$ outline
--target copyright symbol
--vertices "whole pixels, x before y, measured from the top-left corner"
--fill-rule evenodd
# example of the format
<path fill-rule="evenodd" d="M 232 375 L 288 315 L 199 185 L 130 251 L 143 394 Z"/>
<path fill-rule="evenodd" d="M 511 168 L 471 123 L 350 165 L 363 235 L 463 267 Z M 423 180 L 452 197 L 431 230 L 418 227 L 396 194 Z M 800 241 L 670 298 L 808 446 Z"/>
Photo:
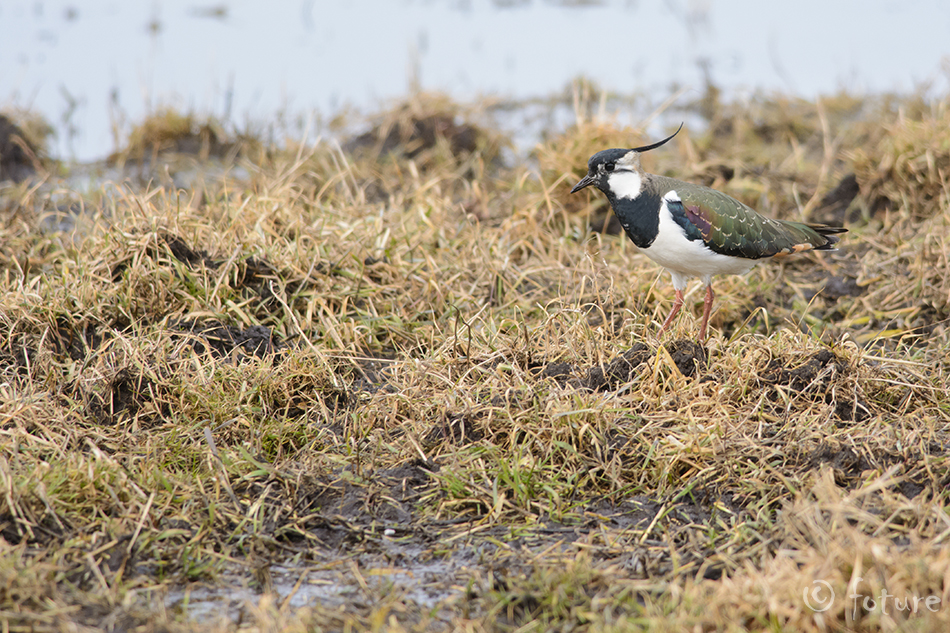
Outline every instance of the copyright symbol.
<path fill-rule="evenodd" d="M 827 581 L 821 580 L 814 580 L 810 590 L 806 586 L 803 590 L 803 599 L 807 607 L 816 612 L 823 612 L 829 609 L 832 605 L 835 598 L 835 594 L 831 586 Z"/>

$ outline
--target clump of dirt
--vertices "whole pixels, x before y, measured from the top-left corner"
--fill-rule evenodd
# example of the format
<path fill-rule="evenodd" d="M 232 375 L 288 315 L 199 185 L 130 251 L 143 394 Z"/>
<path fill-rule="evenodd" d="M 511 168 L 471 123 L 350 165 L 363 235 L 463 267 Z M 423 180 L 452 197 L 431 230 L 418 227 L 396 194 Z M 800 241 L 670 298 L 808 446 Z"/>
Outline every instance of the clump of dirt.
<path fill-rule="evenodd" d="M 927 492 L 930 496 L 943 490 L 948 482 L 948 478 L 934 480 L 929 474 L 928 459 L 945 454 L 945 447 L 934 444 L 925 447 L 923 451 L 910 455 L 903 455 L 898 451 L 875 448 L 865 445 L 851 445 L 839 443 L 832 439 L 822 442 L 811 451 L 792 452 L 791 460 L 810 470 L 817 470 L 825 466 L 831 468 L 836 484 L 849 489 L 863 484 L 869 471 L 886 471 L 897 466 L 900 477 L 890 487 L 910 499 Z"/>
<path fill-rule="evenodd" d="M 126 419 L 135 417 L 148 403 L 153 401 L 161 387 L 142 372 L 125 367 L 117 372 L 103 389 L 86 394 L 86 408 L 89 416 L 104 426 L 112 426 Z M 167 404 L 162 404 L 153 418 L 158 419 L 167 415 L 169 411 Z M 144 419 L 146 426 L 149 421 Z"/>
<path fill-rule="evenodd" d="M 567 384 L 570 379 L 573 378 L 577 370 L 575 366 L 566 362 L 554 362 L 541 367 L 539 375 L 543 378 L 550 378 L 556 381 L 559 385 L 563 386 Z"/>
<path fill-rule="evenodd" d="M 606 365 L 597 365 L 589 368 L 581 374 L 576 366 L 566 362 L 558 361 L 536 368 L 535 373 L 541 377 L 553 379 L 560 385 L 596 392 L 613 391 L 636 377 L 641 366 L 654 356 L 654 352 L 646 345 L 638 342 L 627 351 L 609 361 Z M 666 344 L 665 348 L 679 371 L 686 377 L 693 377 L 705 369 L 707 360 L 706 350 L 699 343 L 686 339 L 680 339 Z"/>
<path fill-rule="evenodd" d="M 832 468 L 835 476 L 836 482 L 844 486 L 853 485 L 863 472 L 873 467 L 867 456 L 856 453 L 850 446 L 835 446 L 828 444 L 819 445 L 808 459 L 809 468 L 815 469 L 820 466 L 826 464 Z"/>
<path fill-rule="evenodd" d="M 206 251 L 202 250 L 194 250 L 181 238 L 172 234 L 162 234 L 160 237 L 160 242 L 169 249 L 173 257 L 179 261 L 187 264 L 191 267 L 196 267 L 200 264 L 204 264 L 210 268 L 217 268 L 221 263 L 211 259 Z M 158 254 L 158 249 L 150 246 L 148 253 L 154 257 Z"/>
<path fill-rule="evenodd" d="M 669 343 L 665 346 L 678 370 L 686 377 L 692 377 L 705 369 L 707 360 L 707 353 L 704 347 L 694 341 L 687 339 L 680 339 Z"/>
<path fill-rule="evenodd" d="M 644 343 L 636 343 L 633 347 L 611 361 L 605 366 L 595 366 L 590 368 L 583 377 L 572 380 L 570 384 L 576 387 L 593 391 L 610 391 L 615 390 L 621 385 L 633 379 L 639 367 L 654 354 Z"/>
<path fill-rule="evenodd" d="M 835 389 L 838 383 L 850 373 L 847 363 L 837 357 L 832 351 L 825 349 L 813 354 L 803 363 L 791 369 L 785 360 L 780 358 L 772 359 L 763 372 L 760 379 L 765 384 L 787 387 L 803 395 L 818 399 L 835 406 L 835 416 L 842 421 L 859 423 L 869 418 L 871 414 L 869 406 L 860 399 L 854 400 L 841 396 L 848 391 Z"/>
<path fill-rule="evenodd" d="M 200 354 L 208 352 L 215 358 L 233 358 L 238 361 L 250 357 L 262 358 L 272 355 L 279 356 L 287 346 L 280 338 L 267 327 L 258 325 L 242 328 L 212 320 L 201 323 L 197 321 L 179 321 L 171 324 L 171 330 L 193 334 L 189 341 L 193 349 Z"/>
<path fill-rule="evenodd" d="M 833 360 L 837 361 L 835 354 L 829 350 L 821 350 L 810 357 L 806 362 L 794 369 L 789 369 L 782 359 L 773 359 L 766 368 L 763 377 L 763 381 L 770 384 L 789 386 L 794 390 L 799 392 L 815 385 L 811 385 L 819 376 L 824 368 Z M 835 365 L 839 370 L 845 367 L 839 360 Z M 824 376 L 824 382 L 826 386 L 830 376 L 830 372 Z"/>

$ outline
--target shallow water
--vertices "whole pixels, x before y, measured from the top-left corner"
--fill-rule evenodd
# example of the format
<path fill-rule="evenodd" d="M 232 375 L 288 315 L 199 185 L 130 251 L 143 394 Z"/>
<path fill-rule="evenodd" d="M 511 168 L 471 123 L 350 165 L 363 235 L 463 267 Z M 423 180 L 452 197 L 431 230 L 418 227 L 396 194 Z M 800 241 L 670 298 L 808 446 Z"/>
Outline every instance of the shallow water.
<path fill-rule="evenodd" d="M 380 560 L 372 562 L 352 560 L 343 556 L 326 565 L 274 565 L 269 567 L 270 596 L 278 606 L 293 612 L 306 607 L 320 606 L 328 610 L 360 602 L 370 607 L 384 598 L 395 599 L 405 605 L 411 605 L 419 611 L 431 612 L 441 606 L 446 606 L 463 593 L 469 574 L 463 566 L 454 561 L 433 560 L 422 562 L 400 559 L 398 566 Z M 250 608 L 260 604 L 264 594 L 259 587 L 250 587 L 248 570 L 233 569 L 221 575 L 216 584 L 197 583 L 169 591 L 164 599 L 166 608 L 182 613 L 190 620 L 201 622 L 239 622 Z"/>
<path fill-rule="evenodd" d="M 929 82 L 935 91 L 946 91 L 950 4 L 933 1 L 913 3 L 850 0 L 831 3 L 810 0 L 781 4 L 703 0 L 656 2 L 405 1 L 397 2 L 303 0 L 296 3 L 242 3 L 223 1 L 210 6 L 187 0 L 135 3 L 100 0 L 63 4 L 40 0 L 20 0 L 0 5 L 0 107 L 20 107 L 42 113 L 58 130 L 52 152 L 61 159 L 99 160 L 121 144 L 131 125 L 164 104 L 208 114 L 278 135 L 320 131 L 321 123 L 349 106 L 371 112 L 417 88 L 442 91 L 463 102 L 485 95 L 520 100 L 549 96 L 565 89 L 575 77 L 587 76 L 607 90 L 640 97 L 637 111 L 620 109 L 623 116 L 640 118 L 681 86 L 684 100 L 700 97 L 707 78 L 735 97 L 752 90 L 781 91 L 809 98 L 843 88 L 853 91 L 909 91 Z"/>

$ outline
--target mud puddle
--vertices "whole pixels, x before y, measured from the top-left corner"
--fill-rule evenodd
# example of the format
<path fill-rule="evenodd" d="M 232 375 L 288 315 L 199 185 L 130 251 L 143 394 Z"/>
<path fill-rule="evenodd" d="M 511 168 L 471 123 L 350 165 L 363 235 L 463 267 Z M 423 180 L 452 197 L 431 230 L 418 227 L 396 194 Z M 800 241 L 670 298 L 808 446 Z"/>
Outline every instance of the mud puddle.
<path fill-rule="evenodd" d="M 325 564 L 278 564 L 256 569 L 251 573 L 243 566 L 235 565 L 219 575 L 215 583 L 196 583 L 169 591 L 164 600 L 165 607 L 193 621 L 204 623 L 223 622 L 240 623 L 267 598 L 281 610 L 292 612 L 305 608 L 336 610 L 344 606 L 348 609 L 371 609 L 388 600 L 394 599 L 420 613 L 436 614 L 441 605 L 447 607 L 466 594 L 465 586 L 473 571 L 455 559 L 395 563 L 384 558 L 354 560 L 343 555 Z"/>

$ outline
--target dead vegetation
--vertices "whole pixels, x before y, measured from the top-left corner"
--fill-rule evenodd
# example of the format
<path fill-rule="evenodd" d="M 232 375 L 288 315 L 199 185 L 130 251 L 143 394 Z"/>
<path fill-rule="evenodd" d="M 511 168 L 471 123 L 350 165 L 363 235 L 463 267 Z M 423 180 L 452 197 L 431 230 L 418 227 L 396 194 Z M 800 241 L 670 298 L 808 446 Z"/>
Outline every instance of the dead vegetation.
<path fill-rule="evenodd" d="M 164 107 L 151 114 L 130 130 L 125 147 L 110 156 L 108 162 L 123 168 L 128 164 L 156 164 L 161 157 L 165 162 L 173 161 L 176 157 L 189 156 L 205 162 L 211 158 L 222 159 L 232 163 L 239 155 L 259 161 L 263 149 L 259 141 L 246 134 L 235 134 L 226 129 L 225 125 L 211 116 L 201 117 L 192 113 L 184 114 L 173 108 Z"/>
<path fill-rule="evenodd" d="M 850 223 L 843 251 L 760 267 L 745 278 L 722 278 L 707 348 L 681 338 L 696 329 L 685 315 L 660 344 L 656 319 L 668 311 L 668 281 L 622 237 L 596 230 L 585 198 L 566 194 L 597 148 L 636 145 L 643 137 L 605 122 L 584 122 L 535 149 L 538 166 L 503 166 L 496 153 L 504 140 L 466 119 L 465 110 L 442 99 L 421 99 L 389 113 L 343 151 L 327 145 L 258 154 L 244 187 L 229 181 L 190 198 L 168 188 L 133 189 L 90 201 L 69 234 L 43 229 L 58 207 L 42 188 L 4 184 L 0 246 L 0 612 L 9 630 L 227 630 L 860 630 L 945 629 L 950 621 L 948 316 L 948 111 L 945 101 L 907 110 L 840 97 L 816 104 L 761 101 L 747 109 L 707 100 L 708 131 L 686 131 L 667 150 L 650 154 L 651 170 L 709 182 L 775 216 L 839 214 Z M 916 610 L 864 606 L 885 589 L 893 599 L 920 598 Z M 212 604 L 209 622 L 194 609 Z M 701 295 L 688 293 L 694 314 Z"/>
<path fill-rule="evenodd" d="M 45 151 L 46 140 L 52 133 L 51 128 L 39 118 L 24 112 L 12 112 L 8 113 L 0 113 L 0 180 L 23 181 L 35 173 L 44 171 Z"/>

